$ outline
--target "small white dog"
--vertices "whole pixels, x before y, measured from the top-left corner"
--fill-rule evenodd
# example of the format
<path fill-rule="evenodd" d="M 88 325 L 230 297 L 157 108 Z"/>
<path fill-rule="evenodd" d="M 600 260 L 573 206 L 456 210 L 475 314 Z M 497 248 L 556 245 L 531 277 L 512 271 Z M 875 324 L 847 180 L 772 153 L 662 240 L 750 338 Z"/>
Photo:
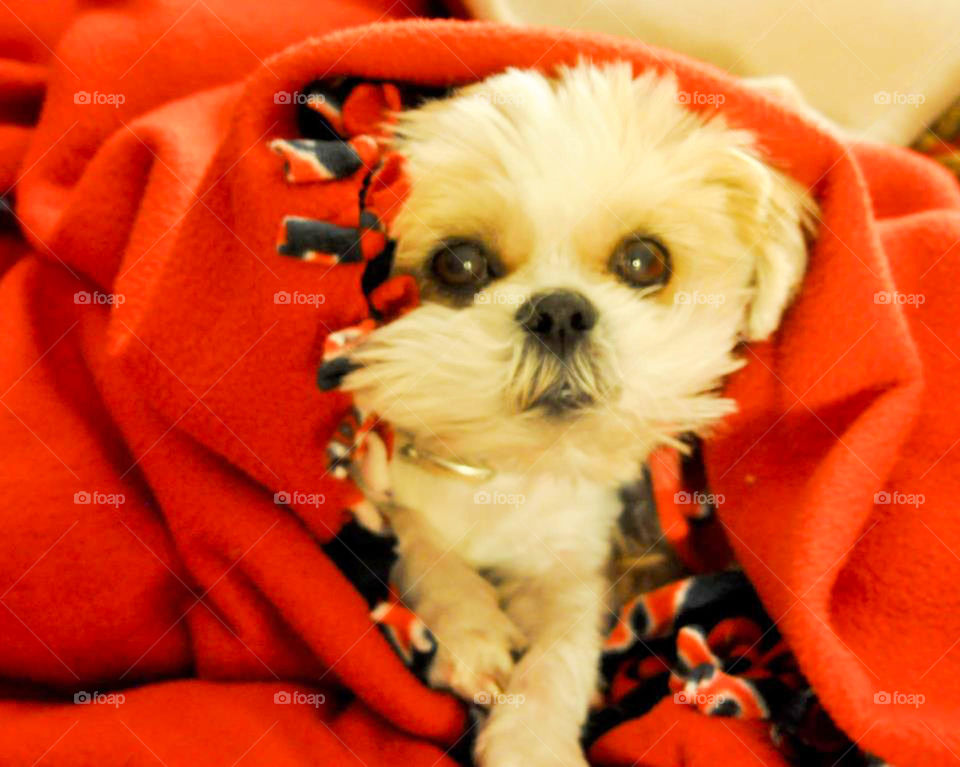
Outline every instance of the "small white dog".
<path fill-rule="evenodd" d="M 513 69 L 401 115 L 395 145 L 405 155 L 412 191 L 390 234 L 397 239 L 394 270 L 417 276 L 424 304 L 375 332 L 350 358 L 360 366 L 343 381 L 362 409 L 380 414 L 410 441 L 390 468 L 394 496 L 390 521 L 399 540 L 396 583 L 439 641 L 433 677 L 468 699 L 492 703 L 475 745 L 478 762 L 487 767 L 585 764 L 578 737 L 596 688 L 609 582 L 605 573 L 620 507 L 618 486 L 634 479 L 651 450 L 691 431 L 699 432 L 735 408 L 717 393 L 724 377 L 742 364 L 734 352 L 739 342 L 771 335 L 803 278 L 806 256 L 804 230 L 814 204 L 799 186 L 758 159 L 750 133 L 698 117 L 683 106 L 674 79 L 648 73 L 636 78 L 627 63 L 600 67 L 584 63 L 551 77 Z"/>

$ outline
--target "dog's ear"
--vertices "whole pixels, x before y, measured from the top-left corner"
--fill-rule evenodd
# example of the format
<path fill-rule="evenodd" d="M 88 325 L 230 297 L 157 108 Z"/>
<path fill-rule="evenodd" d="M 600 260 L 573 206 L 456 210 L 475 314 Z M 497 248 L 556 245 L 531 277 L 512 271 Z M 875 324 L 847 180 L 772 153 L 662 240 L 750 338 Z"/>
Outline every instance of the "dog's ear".
<path fill-rule="evenodd" d="M 807 256 L 807 235 L 815 218 L 816 206 L 812 199 L 799 184 L 766 164 L 745 147 L 728 150 L 718 169 L 718 180 L 728 189 L 731 214 L 753 261 L 752 293 L 744 320 L 743 337 L 751 341 L 763 340 L 775 331 L 785 310 L 800 288 L 806 268 Z"/>

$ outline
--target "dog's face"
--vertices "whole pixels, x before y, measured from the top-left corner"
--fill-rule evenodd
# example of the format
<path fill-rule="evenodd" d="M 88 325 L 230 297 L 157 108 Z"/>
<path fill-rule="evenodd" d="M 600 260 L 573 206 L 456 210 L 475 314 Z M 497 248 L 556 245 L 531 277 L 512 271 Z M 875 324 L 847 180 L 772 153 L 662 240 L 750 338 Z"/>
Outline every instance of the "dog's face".
<path fill-rule="evenodd" d="M 805 261 L 803 222 L 812 205 L 796 185 L 755 158 L 749 134 L 698 118 L 683 107 L 673 80 L 646 75 L 635 79 L 629 67 L 580 65 L 552 79 L 527 71 L 509 71 L 401 116 L 396 143 L 405 156 L 412 190 L 390 233 L 397 239 L 395 272 L 414 274 L 420 283 L 423 305 L 377 332 L 352 356 L 362 366 L 344 381 L 363 407 L 377 412 L 433 451 L 503 467 L 588 472 L 599 478 L 632 476 L 648 451 L 685 431 L 700 430 L 733 409 L 717 392 L 721 379 L 740 365 L 733 351 L 740 340 L 769 336 L 801 280 Z"/>

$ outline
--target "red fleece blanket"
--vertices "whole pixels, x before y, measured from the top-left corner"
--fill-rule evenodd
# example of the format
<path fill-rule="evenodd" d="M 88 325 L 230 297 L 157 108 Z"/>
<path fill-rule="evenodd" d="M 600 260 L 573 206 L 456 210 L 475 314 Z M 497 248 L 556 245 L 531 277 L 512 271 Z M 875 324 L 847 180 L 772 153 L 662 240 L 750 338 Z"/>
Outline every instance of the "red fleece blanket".
<path fill-rule="evenodd" d="M 952 687 L 960 667 L 960 525 L 952 509 L 960 491 L 957 398 L 960 309 L 957 298 L 960 189 L 947 172 L 903 149 L 848 145 L 716 70 L 640 43 L 565 32 L 421 21 L 353 29 L 298 43 L 306 34 L 409 14 L 386 3 L 252 2 L 84 3 L 78 9 L 11 0 L 0 12 L 6 60 L 0 61 L 0 186 L 13 210 L 0 213 L 0 439 L 5 457 L 0 489 L 5 534 L 0 544 L 1 763 L 58 764 L 442 764 L 467 723 L 461 703 L 421 685 L 370 620 L 366 602 L 323 550 L 344 523 L 350 489 L 327 472 L 326 445 L 349 404 L 341 394 L 317 391 L 314 375 L 328 334 L 368 317 L 360 262 L 327 268 L 277 254 L 276 231 L 287 215 L 353 226 L 341 184 L 288 185 L 269 142 L 299 135 L 297 103 L 312 80 L 342 76 L 439 86 L 468 82 L 511 65 L 549 68 L 585 55 L 677 72 L 684 93 L 721 94 L 728 121 L 755 130 L 771 160 L 814 189 L 823 217 L 803 293 L 774 341 L 744 350 L 750 362 L 727 386 L 742 408 L 703 448 L 708 485 L 726 498 L 718 514 L 732 548 L 833 720 L 858 746 L 898 765 L 951 763 L 960 751 L 960 698 Z M 670 699 L 603 735 L 590 750 L 598 764 L 783 764 L 762 722 L 706 717 Z M 653 466 L 658 498 L 666 514 L 674 494 L 668 466 Z M 690 99 L 693 108 L 715 109 L 719 99 Z M 80 690 L 93 698 L 86 706 L 72 702 Z"/>

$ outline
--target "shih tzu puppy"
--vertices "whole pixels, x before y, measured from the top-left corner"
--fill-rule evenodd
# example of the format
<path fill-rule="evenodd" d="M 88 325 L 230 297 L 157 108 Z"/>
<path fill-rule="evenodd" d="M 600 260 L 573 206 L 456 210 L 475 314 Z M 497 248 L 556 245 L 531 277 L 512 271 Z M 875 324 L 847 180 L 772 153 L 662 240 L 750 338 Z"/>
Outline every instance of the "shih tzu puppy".
<path fill-rule="evenodd" d="M 476 743 L 476 760 L 485 767 L 585 764 L 578 738 L 596 687 L 610 582 L 605 573 L 620 507 L 618 487 L 634 479 L 648 453 L 688 432 L 701 432 L 736 407 L 718 393 L 724 377 L 739 367 L 738 343 L 770 336 L 802 281 L 806 256 L 805 231 L 814 205 L 803 189 L 759 158 L 750 133 L 689 112 L 672 76 L 634 73 L 628 64 L 580 64 L 551 76 L 513 69 L 400 115 L 394 145 L 405 157 L 411 192 L 390 233 L 397 240 L 394 271 L 417 276 L 422 306 L 374 332 L 350 357 L 357 367 L 343 381 L 361 408 L 378 413 L 409 441 L 390 465 L 390 522 L 399 541 L 395 582 L 438 640 L 432 677 L 467 699 L 491 704 Z"/>

